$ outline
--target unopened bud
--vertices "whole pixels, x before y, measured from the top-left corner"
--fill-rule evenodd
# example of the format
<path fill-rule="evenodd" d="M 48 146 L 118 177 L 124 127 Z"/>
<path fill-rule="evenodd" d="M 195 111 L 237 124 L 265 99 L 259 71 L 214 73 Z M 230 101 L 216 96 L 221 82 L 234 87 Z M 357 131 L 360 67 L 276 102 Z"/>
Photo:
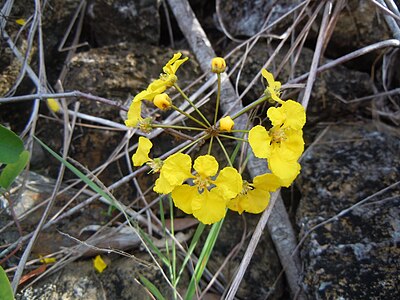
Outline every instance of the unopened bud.
<path fill-rule="evenodd" d="M 222 131 L 225 131 L 230 132 L 232 129 L 234 125 L 234 122 L 230 116 L 225 116 L 227 117 L 221 118 L 220 123 L 219 129 Z"/>
<path fill-rule="evenodd" d="M 212 59 L 211 66 L 211 71 L 214 73 L 219 73 L 217 74 L 224 72 L 226 68 L 226 64 L 225 60 L 221 57 L 216 57 Z"/>
<path fill-rule="evenodd" d="M 165 93 L 161 93 L 163 94 L 159 94 L 154 97 L 153 102 L 155 106 L 162 110 L 166 110 L 170 107 L 172 103 L 170 97 Z"/>

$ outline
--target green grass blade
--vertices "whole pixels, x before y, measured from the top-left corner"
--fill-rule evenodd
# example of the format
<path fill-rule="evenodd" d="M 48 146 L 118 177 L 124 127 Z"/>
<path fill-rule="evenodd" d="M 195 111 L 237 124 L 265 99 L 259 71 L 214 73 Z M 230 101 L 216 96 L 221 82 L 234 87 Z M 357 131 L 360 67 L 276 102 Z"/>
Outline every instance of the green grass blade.
<path fill-rule="evenodd" d="M 13 132 L 0 124 L 0 163 L 4 163 L 8 164 L 17 162 L 21 153 L 24 149 L 22 140 Z"/>
<path fill-rule="evenodd" d="M 0 187 L 1 187 L 7 190 L 11 185 L 19 174 L 21 173 L 27 164 L 29 160 L 30 155 L 29 151 L 25 150 L 23 150 L 20 154 L 18 159 L 17 161 L 13 163 L 7 164 L 3 170 L 0 175 Z"/>
<path fill-rule="evenodd" d="M 78 169 L 55 152 L 43 142 L 39 139 L 37 137 L 33 136 L 36 141 L 43 147 L 52 155 L 63 164 L 71 171 L 77 176 L 92 189 L 108 201 L 109 201 L 110 205 L 113 205 L 118 208 L 119 207 L 110 196 L 84 174 L 80 171 Z"/>
<path fill-rule="evenodd" d="M 196 290 L 197 285 L 201 278 L 206 266 L 218 236 L 224 220 L 223 218 L 222 220 L 214 224 L 211 229 L 201 253 L 197 264 L 196 265 L 195 270 L 190 282 L 184 300 L 192 300 Z"/>
<path fill-rule="evenodd" d="M 140 228 L 138 228 L 138 231 L 141 236 L 145 241 L 146 243 L 151 249 L 168 268 L 172 267 L 171 266 L 169 259 L 164 255 L 162 253 L 154 244 L 152 241 L 144 231 Z"/>
<path fill-rule="evenodd" d="M 7 276 L 5 272 L 1 266 L 0 267 L 0 299 L 3 300 L 13 300 L 14 298 L 11 286 Z"/>
<path fill-rule="evenodd" d="M 176 284 L 178 284 L 178 283 L 186 265 L 188 262 L 200 238 L 202 233 L 203 233 L 205 226 L 203 223 L 199 223 L 199 224 L 193 237 L 190 244 L 189 248 L 185 257 L 182 264 L 181 268 L 180 268 L 178 276 L 176 280 Z"/>
<path fill-rule="evenodd" d="M 145 287 L 149 290 L 154 297 L 159 300 L 165 300 L 165 299 L 162 295 L 158 288 L 147 279 L 144 276 L 140 275 L 140 280 Z"/>

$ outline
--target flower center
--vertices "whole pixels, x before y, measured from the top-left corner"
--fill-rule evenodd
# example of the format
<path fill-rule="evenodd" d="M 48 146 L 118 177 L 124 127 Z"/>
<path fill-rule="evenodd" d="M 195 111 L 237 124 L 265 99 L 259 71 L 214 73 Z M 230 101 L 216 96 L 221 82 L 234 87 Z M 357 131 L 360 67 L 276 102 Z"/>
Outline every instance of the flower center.
<path fill-rule="evenodd" d="M 286 140 L 287 138 L 284 129 L 278 128 L 274 128 L 270 129 L 269 133 L 271 137 L 271 143 L 276 143 L 280 144 L 281 142 Z"/>
<path fill-rule="evenodd" d="M 160 73 L 160 79 L 166 83 L 164 84 L 168 87 L 172 87 L 175 84 L 177 80 L 177 76 L 173 74 L 166 74 L 162 73 L 161 75 Z"/>
<path fill-rule="evenodd" d="M 204 191 L 202 190 L 206 189 L 211 186 L 212 183 L 210 178 L 208 177 L 205 178 L 200 175 L 201 174 L 196 174 L 194 180 L 193 178 L 193 183 L 198 187 L 199 191 Z"/>
<path fill-rule="evenodd" d="M 242 187 L 242 192 L 241 190 L 240 195 L 245 195 L 250 191 L 254 189 L 253 185 L 245 180 L 243 180 Z"/>

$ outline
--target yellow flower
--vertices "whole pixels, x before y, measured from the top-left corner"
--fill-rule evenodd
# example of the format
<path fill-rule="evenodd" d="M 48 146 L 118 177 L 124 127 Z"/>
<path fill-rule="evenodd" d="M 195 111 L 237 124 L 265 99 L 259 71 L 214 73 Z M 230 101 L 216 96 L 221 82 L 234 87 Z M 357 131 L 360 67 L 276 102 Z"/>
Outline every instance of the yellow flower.
<path fill-rule="evenodd" d="M 232 210 L 236 211 L 240 214 L 244 211 L 255 214 L 260 213 L 265 210 L 269 203 L 270 197 L 270 193 L 278 189 L 281 185 L 279 178 L 275 175 L 271 173 L 268 173 L 254 177 L 253 184 L 243 180 L 243 185 L 242 190 L 237 197 L 229 201 L 227 207 Z"/>
<path fill-rule="evenodd" d="M 188 57 L 181 59 L 180 58 L 183 54 L 179 52 L 175 54 L 174 54 L 173 58 L 163 67 L 163 72 L 165 73 L 160 75 L 160 79 L 166 87 L 167 88 L 168 88 L 174 85 L 177 80 L 176 72 L 181 65 L 186 61 L 188 60 Z M 157 84 L 161 84 L 161 82 L 157 82 Z"/>
<path fill-rule="evenodd" d="M 302 136 L 302 130 L 295 130 L 291 128 L 284 128 L 277 126 L 275 126 L 268 132 L 263 126 L 257 125 L 250 130 L 248 139 L 251 147 L 256 157 L 267 159 L 270 170 L 281 179 L 283 186 L 289 186 L 299 173 L 300 171 L 300 166 L 297 161 L 304 149 L 304 142 Z"/>
<path fill-rule="evenodd" d="M 299 103 L 292 100 L 288 100 L 283 102 L 282 106 L 277 108 L 276 107 L 272 107 L 268 109 L 267 114 L 268 118 L 270 119 L 273 126 L 283 127 L 281 129 L 290 128 L 297 130 L 302 129 L 306 121 L 306 115 L 304 107 Z"/>
<path fill-rule="evenodd" d="M 156 181 L 153 190 L 160 194 L 167 194 L 171 192 L 175 187 L 181 185 L 184 181 L 192 176 L 191 171 L 190 173 L 192 161 L 189 155 L 181 153 L 177 153 L 170 156 L 165 160 L 161 169 L 159 178 Z"/>
<path fill-rule="evenodd" d="M 225 116 L 227 117 L 221 118 L 220 123 L 219 129 L 222 131 L 232 132 L 231 131 L 234 125 L 234 122 L 230 116 Z"/>
<path fill-rule="evenodd" d="M 161 93 L 163 94 L 156 95 L 154 98 L 153 102 L 155 106 L 162 110 L 166 110 L 171 107 L 171 98 L 165 93 Z"/>
<path fill-rule="evenodd" d="M 224 72 L 226 69 L 226 63 L 224 59 L 225 58 L 220 57 L 216 57 L 212 59 L 211 64 L 211 71 L 218 74 Z"/>
<path fill-rule="evenodd" d="M 273 107 L 268 109 L 267 114 L 273 126 L 268 132 L 263 126 L 258 125 L 251 129 L 249 133 L 249 143 L 256 157 L 268 159 L 268 164 L 271 171 L 281 179 L 283 186 L 289 186 L 299 173 L 301 168 L 300 164 L 297 161 L 304 150 L 304 145 L 302 129 L 306 120 L 306 116 L 305 111 L 302 105 L 292 100 L 282 101 L 282 106 L 277 108 Z"/>
<path fill-rule="evenodd" d="M 237 170 L 231 167 L 226 167 L 220 171 L 216 179 L 212 179 L 218 172 L 218 163 L 214 157 L 210 155 L 199 156 L 194 162 L 193 167 L 196 172 L 193 176 L 191 170 L 191 157 L 185 154 L 178 153 L 166 159 L 160 173 L 160 177 L 156 182 L 154 189 L 156 192 L 165 194 L 170 192 L 173 200 L 176 206 L 188 214 L 192 214 L 204 224 L 211 224 L 219 221 L 225 216 L 227 201 L 235 197 L 241 190 L 241 177 Z M 194 185 L 182 184 L 186 179 L 191 179 Z"/>
<path fill-rule="evenodd" d="M 279 103 L 281 103 L 283 102 L 280 98 L 279 99 L 281 91 L 280 93 L 281 84 L 279 81 L 275 81 L 275 80 L 272 73 L 269 72 L 265 69 L 263 69 L 262 72 L 262 76 L 267 80 L 268 86 L 265 91 L 264 93 L 270 96 L 271 98 Z"/>
<path fill-rule="evenodd" d="M 148 155 L 153 145 L 151 141 L 148 139 L 144 137 L 139 137 L 138 146 L 137 150 L 133 156 L 132 155 L 132 160 L 133 164 L 135 167 L 142 166 L 143 164 L 152 160 Z"/>
<path fill-rule="evenodd" d="M 160 79 L 155 80 L 144 90 L 135 96 L 129 108 L 127 116 L 127 120 L 125 120 L 125 125 L 129 127 L 136 127 L 139 122 L 143 120 L 141 116 L 141 101 L 144 100 L 152 101 L 158 95 L 162 93 L 168 88 L 174 85 L 177 79 L 175 74 L 180 65 L 185 62 L 189 58 L 179 59 L 182 53 L 176 53 L 174 56 L 163 68 L 164 73 L 160 74 Z"/>

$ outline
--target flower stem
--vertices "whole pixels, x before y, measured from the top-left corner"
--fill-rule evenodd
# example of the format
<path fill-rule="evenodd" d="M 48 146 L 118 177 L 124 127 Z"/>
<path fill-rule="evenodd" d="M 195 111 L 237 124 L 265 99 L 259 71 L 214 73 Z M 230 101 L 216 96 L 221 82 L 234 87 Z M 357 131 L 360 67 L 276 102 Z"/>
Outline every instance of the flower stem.
<path fill-rule="evenodd" d="M 204 121 L 208 126 L 204 126 L 206 127 L 210 127 L 211 125 L 207 119 L 199 110 L 189 98 L 180 88 L 177 84 L 174 84 L 174 86 L 183 97 L 194 109 L 202 118 Z"/>
<path fill-rule="evenodd" d="M 217 87 L 217 94 L 216 103 L 214 119 L 214 124 L 216 124 L 217 120 L 219 107 L 220 103 L 221 83 L 221 77 L 220 73 L 217 73 L 217 82 L 218 86 Z"/>
<path fill-rule="evenodd" d="M 203 140 L 209 137 L 209 135 L 204 135 L 197 139 L 192 142 L 179 150 L 179 151 L 177 152 L 182 153 L 187 149 L 191 147 L 202 140 Z"/>
<path fill-rule="evenodd" d="M 204 128 L 195 127 L 185 126 L 172 125 L 162 124 L 155 124 L 153 122 L 151 126 L 154 128 L 169 128 L 174 129 L 191 130 L 204 131 Z"/>
<path fill-rule="evenodd" d="M 193 121 L 205 128 L 206 128 L 210 127 L 206 125 L 202 122 L 198 120 L 189 114 L 183 111 L 174 105 L 171 105 L 172 108 L 180 113 L 184 115 Z"/>
<path fill-rule="evenodd" d="M 237 137 L 223 134 L 220 134 L 217 136 L 222 137 L 232 139 L 244 142 L 247 142 L 247 140 L 242 138 Z"/>
<path fill-rule="evenodd" d="M 222 150 L 224 154 L 225 155 L 228 162 L 231 168 L 232 167 L 233 167 L 230 157 L 227 152 L 223 144 L 219 138 L 218 135 L 216 138 L 221 147 Z"/>
<path fill-rule="evenodd" d="M 208 154 L 211 155 L 212 145 L 214 136 L 211 136 L 208 150 Z"/>
<path fill-rule="evenodd" d="M 242 109 L 230 118 L 233 120 L 245 113 L 249 111 L 260 104 L 268 99 L 268 97 L 266 96 L 264 96 L 259 99 L 248 105 Z"/>

